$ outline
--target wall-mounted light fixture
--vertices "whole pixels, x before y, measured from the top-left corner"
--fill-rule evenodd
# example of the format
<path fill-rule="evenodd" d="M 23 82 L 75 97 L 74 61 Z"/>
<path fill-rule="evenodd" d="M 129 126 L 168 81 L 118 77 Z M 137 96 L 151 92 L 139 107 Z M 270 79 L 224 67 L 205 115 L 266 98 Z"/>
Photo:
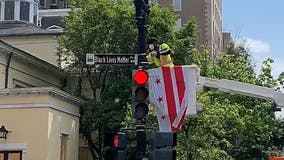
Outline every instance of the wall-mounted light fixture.
<path fill-rule="evenodd" d="M 0 138 L 8 139 L 7 138 L 7 134 L 12 131 L 7 130 L 5 126 L 3 124 L 0 128 Z"/>

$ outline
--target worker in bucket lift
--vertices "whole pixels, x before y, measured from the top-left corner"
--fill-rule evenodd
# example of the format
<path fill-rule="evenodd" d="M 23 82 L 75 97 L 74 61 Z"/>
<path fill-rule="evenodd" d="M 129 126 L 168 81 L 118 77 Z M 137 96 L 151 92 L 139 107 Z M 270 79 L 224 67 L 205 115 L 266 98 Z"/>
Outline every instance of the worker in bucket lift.
<path fill-rule="evenodd" d="M 173 54 L 173 53 L 169 46 L 165 43 L 159 44 L 157 39 L 156 38 L 152 38 L 148 40 L 147 44 L 150 51 L 150 53 L 146 56 L 147 60 L 149 63 L 153 63 L 158 67 L 162 66 L 166 66 L 170 67 L 174 66 L 174 65 L 171 58 L 171 54 Z"/>

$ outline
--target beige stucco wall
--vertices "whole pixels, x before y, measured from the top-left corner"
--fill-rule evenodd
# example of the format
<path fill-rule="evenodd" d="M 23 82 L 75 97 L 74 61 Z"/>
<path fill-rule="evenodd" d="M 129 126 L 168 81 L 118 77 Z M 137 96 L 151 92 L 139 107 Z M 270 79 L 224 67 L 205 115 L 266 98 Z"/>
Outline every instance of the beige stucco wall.
<path fill-rule="evenodd" d="M 27 144 L 27 150 L 23 154 L 24 160 L 46 160 L 47 154 L 46 149 L 47 151 L 47 143 L 48 143 L 47 139 L 48 113 L 48 109 L 42 109 L 35 108 L 31 109 L 0 109 L 0 123 L 6 125 L 7 129 L 12 131 L 8 136 L 7 140 L 0 139 L 0 144 L 5 143 L 22 143 Z"/>
<path fill-rule="evenodd" d="M 12 131 L 8 136 L 7 140 L 0 139 L 0 145 L 11 143 L 19 143 L 26 144 L 27 148 L 24 152 L 23 156 L 24 160 L 60 160 L 60 154 L 61 134 L 68 134 L 67 151 L 67 160 L 78 160 L 79 136 L 79 107 L 72 103 L 70 103 L 70 98 L 63 98 L 68 97 L 65 92 L 62 96 L 56 93 L 50 92 L 42 92 L 39 90 L 33 90 L 25 93 L 23 89 L 17 89 L 20 91 L 7 94 L 3 94 L 0 89 L 0 125 L 3 124 L 7 127 L 7 129 Z"/>
<path fill-rule="evenodd" d="M 75 117 L 66 114 L 55 110 L 50 110 L 48 114 L 48 144 L 47 153 L 48 151 L 47 159 L 50 160 L 59 160 L 60 154 L 60 138 L 62 134 L 68 134 L 69 138 L 67 144 L 67 159 L 70 160 L 78 160 L 79 132 L 79 119 Z"/>
<path fill-rule="evenodd" d="M 58 58 L 57 54 L 58 50 L 57 51 L 58 43 L 57 36 L 51 35 L 42 35 L 38 36 L 25 36 L 9 37 L 1 38 L 2 40 L 11 45 L 35 56 L 56 66 L 58 66 L 58 61 L 57 63 Z"/>
<path fill-rule="evenodd" d="M 46 68 L 44 68 L 40 65 L 33 63 L 29 62 L 32 60 L 25 59 L 18 54 L 22 54 L 20 53 L 13 53 L 12 56 L 10 64 L 8 80 L 8 88 L 14 88 L 15 86 L 14 79 L 18 80 L 36 87 L 53 87 L 60 88 L 62 87 L 63 77 L 52 71 Z M 6 69 L 8 57 L 8 51 L 4 51 L 6 52 L 0 50 L 0 89 L 5 87 L 5 81 Z M 39 59 L 36 63 L 41 63 Z"/>
<path fill-rule="evenodd" d="M 53 73 L 49 72 L 45 69 L 37 66 L 36 65 L 27 63 L 28 62 L 23 63 L 23 60 L 20 59 L 14 56 L 13 56 L 11 61 L 9 73 L 9 77 L 8 88 L 13 88 L 14 84 L 13 80 L 16 79 L 32 85 L 33 86 L 37 87 L 46 86 L 44 87 L 50 86 L 54 87 L 59 88 L 62 86 L 62 82 L 63 78 L 58 76 Z"/>
<path fill-rule="evenodd" d="M 14 88 L 15 86 L 14 81 L 15 79 L 31 85 L 37 87 L 50 87 L 61 88 L 63 84 L 63 81 L 64 77 L 57 74 L 57 73 L 49 71 L 48 69 L 44 68 L 43 67 L 30 62 L 21 58 L 15 53 L 13 53 L 12 56 L 10 64 L 8 80 L 8 88 Z M 0 89 L 5 87 L 5 82 L 6 68 L 8 57 L 8 56 L 7 52 L 0 51 Z M 40 60 L 38 60 L 38 63 L 40 63 Z"/>

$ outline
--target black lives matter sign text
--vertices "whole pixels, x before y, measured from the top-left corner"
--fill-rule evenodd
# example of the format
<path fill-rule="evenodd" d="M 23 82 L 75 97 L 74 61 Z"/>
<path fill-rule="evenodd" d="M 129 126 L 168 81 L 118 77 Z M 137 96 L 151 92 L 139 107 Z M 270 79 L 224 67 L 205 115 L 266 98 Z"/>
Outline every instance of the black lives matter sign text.
<path fill-rule="evenodd" d="M 117 54 L 86 54 L 86 64 L 89 65 L 103 64 L 116 65 L 132 65 L 136 64 L 137 59 L 135 55 L 133 54 L 125 54 L 121 55 Z"/>

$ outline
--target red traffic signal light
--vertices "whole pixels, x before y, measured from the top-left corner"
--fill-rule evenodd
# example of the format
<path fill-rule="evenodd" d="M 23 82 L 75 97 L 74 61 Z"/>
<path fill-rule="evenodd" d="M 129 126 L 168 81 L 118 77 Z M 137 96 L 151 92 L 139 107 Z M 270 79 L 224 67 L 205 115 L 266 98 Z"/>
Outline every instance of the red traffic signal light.
<path fill-rule="evenodd" d="M 127 134 L 122 132 L 118 132 L 113 138 L 113 145 L 115 148 L 115 150 L 114 150 L 112 159 L 119 160 L 126 160 L 127 158 Z"/>
<path fill-rule="evenodd" d="M 143 85 L 147 83 L 149 78 L 149 76 L 147 72 L 147 71 L 141 69 L 137 71 L 133 74 L 133 79 L 136 84 L 139 85 Z"/>
<path fill-rule="evenodd" d="M 117 148 L 118 149 L 125 150 L 127 147 L 127 134 L 122 132 L 118 132 L 113 138 L 113 147 Z"/>
<path fill-rule="evenodd" d="M 115 135 L 113 139 L 113 143 L 114 147 L 117 147 L 115 148 L 119 147 L 119 139 L 118 135 Z"/>

